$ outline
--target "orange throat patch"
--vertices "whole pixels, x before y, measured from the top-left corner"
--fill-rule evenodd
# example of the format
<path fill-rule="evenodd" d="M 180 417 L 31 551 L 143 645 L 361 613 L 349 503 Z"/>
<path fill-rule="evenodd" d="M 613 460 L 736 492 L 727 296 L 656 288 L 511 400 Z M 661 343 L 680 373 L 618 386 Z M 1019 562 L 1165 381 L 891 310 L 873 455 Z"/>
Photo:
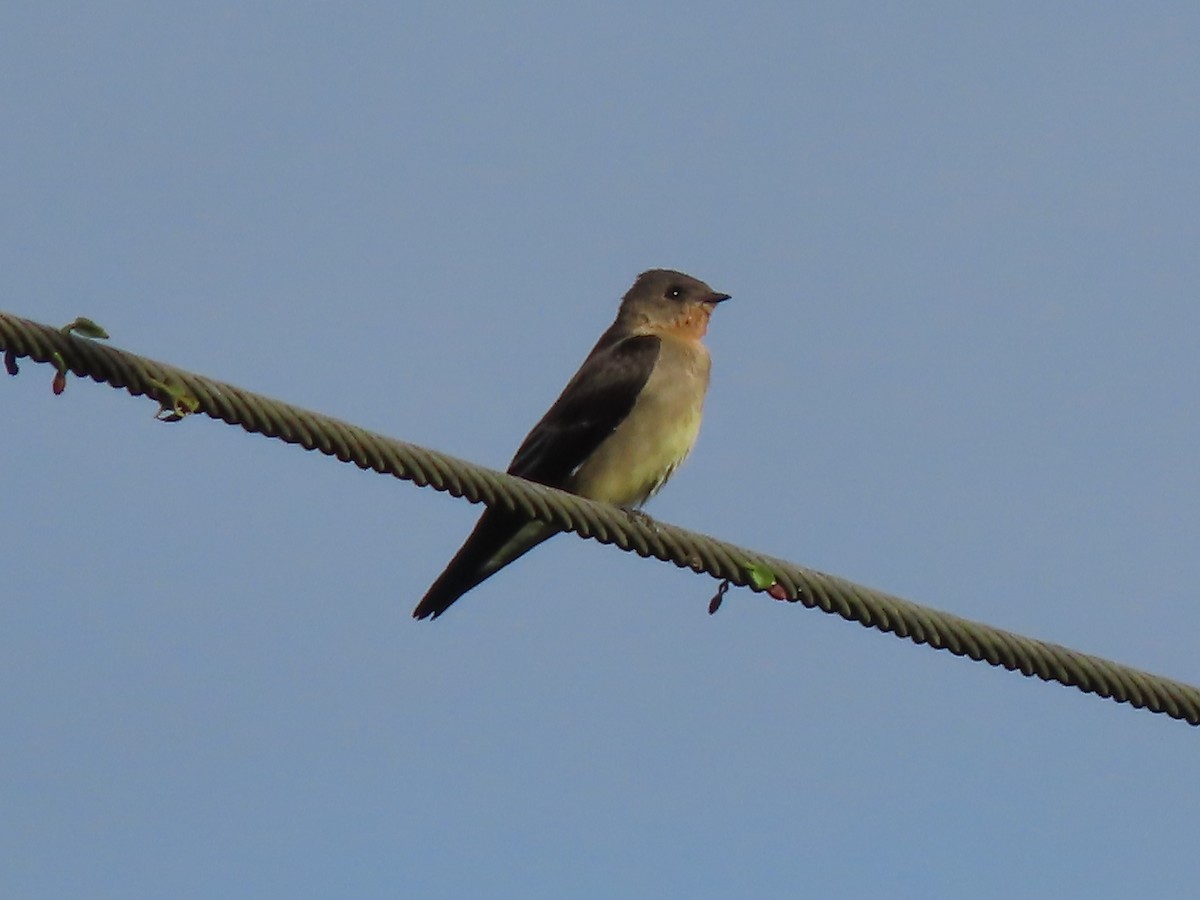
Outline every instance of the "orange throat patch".
<path fill-rule="evenodd" d="M 672 333 L 686 338 L 698 340 L 706 334 L 711 314 L 711 308 L 703 305 L 694 305 L 686 308 L 679 317 L 672 321 L 668 329 Z"/>

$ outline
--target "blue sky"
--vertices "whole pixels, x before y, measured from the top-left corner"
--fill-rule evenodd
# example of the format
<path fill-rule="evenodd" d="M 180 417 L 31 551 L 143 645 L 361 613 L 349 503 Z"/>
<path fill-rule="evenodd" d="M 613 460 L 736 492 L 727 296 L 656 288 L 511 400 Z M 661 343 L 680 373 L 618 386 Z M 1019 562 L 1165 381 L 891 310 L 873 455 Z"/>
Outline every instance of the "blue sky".
<path fill-rule="evenodd" d="M 642 268 L 679 267 L 735 297 L 717 311 L 708 341 L 716 363 L 697 450 L 649 511 L 655 516 L 974 618 L 1199 684 L 1200 478 L 1196 464 L 1200 256 L 1200 13 L 1190 4 L 821 5 L 259 4 L 11 4 L 1 12 L 0 308 L 53 324 L 91 315 L 125 348 L 499 468 L 564 385 Z M 3 379 L 0 649 L 0 893 L 24 897 L 626 896 L 1191 897 L 1195 889 L 1196 731 L 1180 723 L 931 651 L 815 612 L 735 590 L 710 619 L 711 580 L 564 535 L 468 595 L 436 624 L 411 622 L 408 613 L 473 524 L 477 508 L 202 419 L 161 426 L 150 402 L 77 380 L 54 398 L 47 368 Z"/>

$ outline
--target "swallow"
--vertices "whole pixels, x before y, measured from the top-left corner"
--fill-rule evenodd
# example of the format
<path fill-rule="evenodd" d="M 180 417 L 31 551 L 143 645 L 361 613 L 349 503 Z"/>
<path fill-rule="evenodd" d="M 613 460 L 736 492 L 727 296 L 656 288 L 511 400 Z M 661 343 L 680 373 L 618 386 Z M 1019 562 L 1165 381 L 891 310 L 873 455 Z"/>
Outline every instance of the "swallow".
<path fill-rule="evenodd" d="M 631 510 L 638 509 L 661 488 L 689 454 L 698 435 L 711 366 L 709 352 L 702 342 L 714 307 L 730 297 L 685 274 L 664 268 L 642 272 L 622 299 L 614 322 L 603 334 L 555 402 L 524 439 L 507 470 L 509 474 Z M 443 573 L 437 578 L 413 612 L 416 619 L 437 618 L 462 595 L 557 532 L 559 527 L 496 507 L 489 507 Z"/>

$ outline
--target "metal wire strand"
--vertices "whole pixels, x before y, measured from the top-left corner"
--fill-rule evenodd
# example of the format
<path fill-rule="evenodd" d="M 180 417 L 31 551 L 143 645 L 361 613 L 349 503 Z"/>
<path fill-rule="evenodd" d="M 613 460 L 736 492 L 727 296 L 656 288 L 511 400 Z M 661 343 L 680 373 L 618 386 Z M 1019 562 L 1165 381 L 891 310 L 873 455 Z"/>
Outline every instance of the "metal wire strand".
<path fill-rule="evenodd" d="M 0 349 L 9 361 L 25 357 L 40 363 L 54 363 L 55 353 L 72 373 L 155 399 L 165 408 L 195 412 L 375 471 L 468 499 L 513 510 L 555 523 L 565 530 L 631 551 L 813 608 L 950 653 L 1142 708 L 1196 725 L 1200 724 L 1200 689 L 1100 658 L 961 618 L 795 564 L 492 470 L 425 448 L 367 431 L 353 425 L 0 311 Z"/>

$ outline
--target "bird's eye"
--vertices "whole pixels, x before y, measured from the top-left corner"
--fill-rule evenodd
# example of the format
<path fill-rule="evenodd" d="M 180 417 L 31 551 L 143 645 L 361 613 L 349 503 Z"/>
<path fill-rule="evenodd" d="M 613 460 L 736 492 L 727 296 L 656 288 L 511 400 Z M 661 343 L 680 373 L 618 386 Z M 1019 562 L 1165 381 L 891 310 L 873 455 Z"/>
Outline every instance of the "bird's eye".
<path fill-rule="evenodd" d="M 678 287 L 672 287 L 667 290 L 665 295 L 667 298 L 674 299 L 679 299 L 682 295 L 682 290 Z"/>

